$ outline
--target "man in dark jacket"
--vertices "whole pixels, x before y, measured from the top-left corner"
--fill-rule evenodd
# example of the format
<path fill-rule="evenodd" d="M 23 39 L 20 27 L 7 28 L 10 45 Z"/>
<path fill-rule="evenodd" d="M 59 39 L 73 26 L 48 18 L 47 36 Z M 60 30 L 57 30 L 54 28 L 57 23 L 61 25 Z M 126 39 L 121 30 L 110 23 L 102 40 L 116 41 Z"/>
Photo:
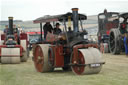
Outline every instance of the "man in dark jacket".
<path fill-rule="evenodd" d="M 56 23 L 56 28 L 54 28 L 53 33 L 58 35 L 62 32 L 60 28 L 59 29 L 60 24 L 58 23 Z"/>
<path fill-rule="evenodd" d="M 51 26 L 50 22 L 45 22 L 47 23 L 43 26 L 44 34 L 44 38 L 45 40 L 48 32 L 51 33 L 52 33 L 53 29 L 52 24 Z"/>
<path fill-rule="evenodd" d="M 8 34 L 9 30 L 8 32 L 9 28 L 8 30 L 8 25 L 5 25 L 4 33 L 7 34 Z"/>

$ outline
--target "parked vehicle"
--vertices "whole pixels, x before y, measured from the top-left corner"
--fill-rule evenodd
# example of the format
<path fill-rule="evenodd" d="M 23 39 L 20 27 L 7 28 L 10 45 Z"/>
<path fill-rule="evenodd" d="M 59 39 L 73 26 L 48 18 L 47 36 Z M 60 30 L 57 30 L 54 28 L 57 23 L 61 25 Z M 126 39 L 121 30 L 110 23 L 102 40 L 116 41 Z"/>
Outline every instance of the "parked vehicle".
<path fill-rule="evenodd" d="M 113 28 L 118 28 L 119 22 L 119 13 L 117 12 L 107 12 L 107 10 L 105 10 L 104 13 L 102 13 L 98 14 L 98 34 L 97 32 L 98 39 L 98 43 L 100 51 L 106 53 L 110 52 L 109 45 L 110 30 Z"/>
<path fill-rule="evenodd" d="M 128 44 L 127 39 L 128 41 L 128 36 L 127 38 L 128 32 L 128 13 L 121 13 L 123 14 L 119 14 L 118 18 L 119 16 L 118 21 L 120 21 L 117 28 L 112 28 L 110 31 L 109 45 L 110 51 L 112 54 L 120 54 L 120 53 L 125 51 L 126 50 L 124 46 L 125 46 L 124 41 L 124 37 L 126 37 L 126 44 Z"/>
<path fill-rule="evenodd" d="M 1 39 L 2 45 L 0 45 L 0 59 L 1 63 L 6 64 L 11 64 L 15 63 L 26 62 L 28 58 L 29 52 L 27 46 L 28 48 L 28 43 L 27 38 L 28 38 L 26 33 L 20 33 L 19 30 L 18 30 L 15 28 L 13 28 L 13 17 L 9 17 L 9 27 L 6 33 L 5 33 L 1 35 Z"/>

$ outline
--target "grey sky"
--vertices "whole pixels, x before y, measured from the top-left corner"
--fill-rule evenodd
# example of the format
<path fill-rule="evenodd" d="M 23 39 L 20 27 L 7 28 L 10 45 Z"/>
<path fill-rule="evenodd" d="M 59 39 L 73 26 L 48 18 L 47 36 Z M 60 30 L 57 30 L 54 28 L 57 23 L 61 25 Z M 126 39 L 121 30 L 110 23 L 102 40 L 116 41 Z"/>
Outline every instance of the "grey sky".
<path fill-rule="evenodd" d="M 71 11 L 71 8 L 76 7 L 78 7 L 80 13 L 84 13 L 88 15 L 96 15 L 104 10 L 105 8 L 109 10 L 108 11 L 124 12 L 128 12 L 128 0 L 0 0 L 0 20 L 7 20 L 9 15 L 14 17 L 14 19 L 25 20 L 33 20 L 44 15 L 53 15 L 65 13 Z"/>

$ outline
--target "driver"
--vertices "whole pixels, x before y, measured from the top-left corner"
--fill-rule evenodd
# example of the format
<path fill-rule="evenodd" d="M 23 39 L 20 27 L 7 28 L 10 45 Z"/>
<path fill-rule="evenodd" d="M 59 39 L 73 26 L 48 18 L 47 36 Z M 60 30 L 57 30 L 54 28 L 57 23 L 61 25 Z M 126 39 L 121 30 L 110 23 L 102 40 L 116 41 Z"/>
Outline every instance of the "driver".
<path fill-rule="evenodd" d="M 62 32 L 60 28 L 60 24 L 58 23 L 56 23 L 56 26 L 53 31 L 54 34 L 58 35 Z"/>
<path fill-rule="evenodd" d="M 44 34 L 44 38 L 45 40 L 48 33 L 52 33 L 52 29 L 53 30 L 51 23 L 50 25 L 50 22 L 45 22 L 47 23 L 43 26 Z"/>

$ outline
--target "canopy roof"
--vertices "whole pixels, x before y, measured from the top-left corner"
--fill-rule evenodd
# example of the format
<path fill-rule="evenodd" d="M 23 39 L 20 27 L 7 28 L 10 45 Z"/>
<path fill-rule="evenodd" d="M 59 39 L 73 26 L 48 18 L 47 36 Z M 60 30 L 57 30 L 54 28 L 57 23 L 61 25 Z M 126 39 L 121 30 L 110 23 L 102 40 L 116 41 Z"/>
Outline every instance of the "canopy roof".
<path fill-rule="evenodd" d="M 107 14 L 119 14 L 120 17 L 127 18 L 128 18 L 128 12 L 126 13 L 122 13 L 120 14 L 117 12 L 107 12 Z M 97 16 L 103 15 L 105 13 L 101 13 Z M 113 16 L 111 17 L 115 17 L 117 16 Z"/>
<path fill-rule="evenodd" d="M 34 23 L 38 23 L 47 22 L 58 21 L 62 22 L 64 20 L 68 21 L 66 20 L 68 20 L 68 16 L 71 16 L 71 20 L 72 20 L 73 14 L 69 12 L 65 14 L 56 15 L 52 16 L 48 15 L 41 17 L 38 18 L 33 21 Z M 87 16 L 83 14 L 78 14 L 79 18 L 79 21 L 81 19 L 82 20 L 86 20 L 87 18 Z"/>
<path fill-rule="evenodd" d="M 128 18 L 128 12 L 127 13 L 123 13 L 119 15 L 121 16 L 119 17 Z"/>
<path fill-rule="evenodd" d="M 117 12 L 107 12 L 107 14 L 120 14 Z M 100 15 L 104 15 L 106 13 L 99 13 L 101 14 L 97 14 Z"/>

